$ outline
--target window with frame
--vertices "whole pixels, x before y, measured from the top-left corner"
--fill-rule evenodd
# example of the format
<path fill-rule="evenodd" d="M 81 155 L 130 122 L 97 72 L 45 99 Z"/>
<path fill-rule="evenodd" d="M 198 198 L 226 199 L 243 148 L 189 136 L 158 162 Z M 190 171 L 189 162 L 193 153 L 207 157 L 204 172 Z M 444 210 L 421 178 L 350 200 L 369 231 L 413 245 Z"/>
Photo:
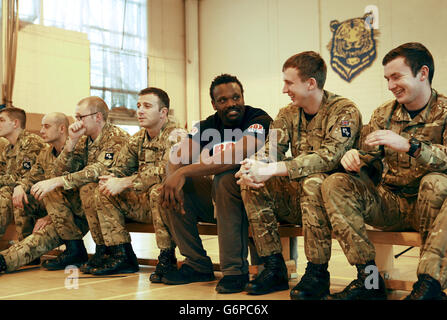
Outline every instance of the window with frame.
<path fill-rule="evenodd" d="M 135 110 L 139 91 L 147 86 L 148 63 L 147 58 L 147 17 L 146 0 L 20 0 L 19 5 L 19 16 L 22 21 L 87 33 L 90 43 L 90 81 L 91 95 L 99 96 L 105 100 L 110 108 L 117 107 L 124 107 Z"/>

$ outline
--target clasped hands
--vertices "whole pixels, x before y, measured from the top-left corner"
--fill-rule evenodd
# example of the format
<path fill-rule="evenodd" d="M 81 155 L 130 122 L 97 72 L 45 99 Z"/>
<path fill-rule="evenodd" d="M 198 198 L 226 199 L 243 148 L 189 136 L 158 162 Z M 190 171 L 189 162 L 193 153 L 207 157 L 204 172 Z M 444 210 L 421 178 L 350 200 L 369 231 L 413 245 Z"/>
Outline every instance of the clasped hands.
<path fill-rule="evenodd" d="M 260 188 L 264 186 L 264 182 L 271 178 L 273 175 L 272 165 L 261 161 L 250 159 L 245 159 L 241 162 L 241 166 L 239 170 L 234 176 L 238 179 L 237 184 L 247 186 L 255 189 Z"/>

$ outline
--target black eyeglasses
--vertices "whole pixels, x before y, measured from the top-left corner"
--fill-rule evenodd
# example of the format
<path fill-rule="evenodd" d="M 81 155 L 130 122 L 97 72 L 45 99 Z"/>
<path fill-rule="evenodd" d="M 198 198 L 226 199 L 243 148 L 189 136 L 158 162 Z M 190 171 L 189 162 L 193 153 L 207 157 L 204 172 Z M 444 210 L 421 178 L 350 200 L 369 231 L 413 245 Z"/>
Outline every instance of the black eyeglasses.
<path fill-rule="evenodd" d="M 84 115 L 77 115 L 76 114 L 75 119 L 79 121 L 88 116 L 94 115 L 98 113 L 99 112 L 95 112 L 90 114 Z"/>

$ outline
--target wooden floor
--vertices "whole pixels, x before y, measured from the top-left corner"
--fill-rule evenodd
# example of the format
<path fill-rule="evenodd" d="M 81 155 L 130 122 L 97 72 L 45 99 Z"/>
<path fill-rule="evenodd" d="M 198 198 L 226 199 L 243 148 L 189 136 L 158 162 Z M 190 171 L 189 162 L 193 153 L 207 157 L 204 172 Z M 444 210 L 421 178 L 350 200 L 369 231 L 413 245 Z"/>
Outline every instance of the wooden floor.
<path fill-rule="evenodd" d="M 80 300 L 222 300 L 289 300 L 289 290 L 260 296 L 250 296 L 245 293 L 229 294 L 219 294 L 214 291 L 217 281 L 202 283 L 196 283 L 178 286 L 170 286 L 162 284 L 153 284 L 148 281 L 149 276 L 155 267 L 147 266 L 141 266 L 140 272 L 133 274 L 102 277 L 97 277 L 80 273 L 76 280 L 76 270 L 66 273 L 62 271 L 47 271 L 38 267 L 25 269 L 12 273 L 0 275 L 0 300 Z M 331 292 L 341 291 L 356 275 L 356 269 L 349 265 L 337 242 L 333 241 L 332 257 L 329 266 L 331 277 Z M 132 236 L 134 249 L 139 258 L 149 258 L 156 259 L 159 252 L 156 246 L 153 234 L 141 234 L 133 233 Z M 414 248 L 398 258 L 395 262 L 403 278 L 415 280 L 419 249 Z M 296 284 L 304 272 L 307 263 L 303 248 L 303 240 L 299 237 L 299 254 L 296 278 L 290 280 L 290 289 Z M 218 262 L 218 255 L 217 240 L 215 236 L 202 236 L 203 242 L 206 249 L 213 262 Z M 389 294 L 389 300 L 399 300 L 409 293 L 402 291 L 394 291 Z M 84 238 L 88 251 L 92 252 L 94 245 L 89 234 Z M 403 251 L 407 247 L 395 247 L 395 254 Z M 222 276 L 220 272 L 216 272 L 216 278 L 220 279 Z"/>

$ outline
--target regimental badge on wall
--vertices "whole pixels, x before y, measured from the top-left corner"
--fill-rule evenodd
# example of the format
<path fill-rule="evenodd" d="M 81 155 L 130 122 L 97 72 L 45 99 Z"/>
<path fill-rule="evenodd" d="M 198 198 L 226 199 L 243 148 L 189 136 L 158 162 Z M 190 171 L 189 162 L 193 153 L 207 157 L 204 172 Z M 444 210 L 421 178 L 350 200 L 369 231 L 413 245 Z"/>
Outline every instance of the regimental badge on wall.
<path fill-rule="evenodd" d="M 331 57 L 330 63 L 333 70 L 345 81 L 349 82 L 363 70 L 372 64 L 376 57 L 376 41 L 374 37 L 378 35 L 378 31 L 371 27 L 372 24 L 371 13 L 367 13 L 362 17 L 349 19 L 340 23 L 337 19 L 330 22 L 330 26 L 333 36 L 328 46 Z"/>

